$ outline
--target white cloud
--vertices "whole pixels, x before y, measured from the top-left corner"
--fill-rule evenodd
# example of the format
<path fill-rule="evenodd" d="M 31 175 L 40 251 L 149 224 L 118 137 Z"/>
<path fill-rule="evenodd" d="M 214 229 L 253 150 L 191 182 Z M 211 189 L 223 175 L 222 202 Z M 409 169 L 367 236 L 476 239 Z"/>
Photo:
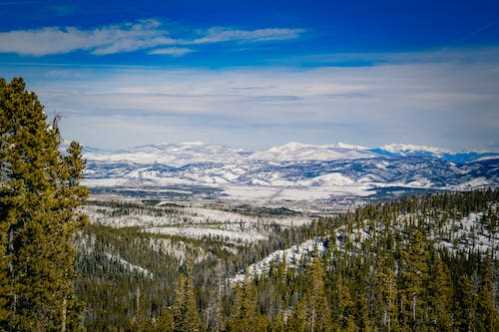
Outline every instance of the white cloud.
<path fill-rule="evenodd" d="M 94 49 L 92 53 L 96 55 L 105 55 L 118 53 L 125 52 L 129 52 L 138 50 L 143 49 L 147 49 L 158 46 L 167 45 L 171 45 L 176 44 L 176 40 L 166 37 L 152 37 L 150 38 L 136 38 L 124 39 L 118 40 L 111 44 Z"/>
<path fill-rule="evenodd" d="M 168 36 L 167 32 L 160 29 L 160 23 L 155 20 L 145 20 L 134 23 L 128 23 L 117 25 L 106 26 L 90 30 L 84 30 L 73 27 L 60 28 L 58 27 L 49 27 L 31 30 L 20 30 L 0 33 L 0 53 L 15 53 L 25 55 L 43 56 L 43 55 L 67 53 L 79 50 L 85 50 L 93 53 L 99 55 L 130 51 L 161 45 L 170 45 L 177 42 Z"/>
<path fill-rule="evenodd" d="M 165 55 L 177 57 L 183 56 L 190 53 L 195 52 L 195 50 L 189 48 L 175 47 L 172 47 L 168 48 L 163 48 L 155 49 L 149 52 L 148 54 L 153 55 Z"/>
<path fill-rule="evenodd" d="M 159 21 L 152 19 L 135 22 L 104 26 L 92 29 L 84 29 L 73 27 L 47 27 L 29 30 L 19 30 L 4 32 L 0 32 L 0 53 L 13 53 L 24 55 L 41 56 L 55 54 L 62 54 L 77 51 L 86 51 L 96 55 L 104 55 L 150 49 L 163 46 L 188 45 L 216 43 L 232 41 L 249 42 L 275 41 L 298 38 L 303 31 L 302 29 L 277 29 L 273 28 L 252 30 L 236 30 L 224 28 L 211 28 L 202 33 L 202 37 L 197 37 L 182 39 L 172 36 L 171 32 L 164 29 Z M 169 54 L 178 56 L 188 54 L 187 48 L 170 48 L 170 51 L 152 51 L 148 54 L 168 54 L 163 52 L 177 52 L 174 54 Z"/>
<path fill-rule="evenodd" d="M 26 68 L 15 74 L 26 76 L 30 87 L 39 93 L 49 112 L 57 111 L 66 116 L 63 126 L 69 134 L 80 138 L 85 144 L 117 146 L 140 144 L 171 139 L 180 141 L 199 140 L 216 143 L 227 143 L 246 146 L 264 146 L 294 141 L 313 143 L 327 143 L 340 141 L 371 146 L 393 142 L 435 145 L 451 148 L 476 147 L 499 147 L 499 93 L 499 60 L 489 61 L 467 64 L 452 62 L 405 63 L 367 67 L 326 67 L 311 69 L 262 69 L 228 70 L 89 69 L 69 70 L 60 67 L 57 71 L 40 68 L 30 73 Z M 125 132 L 136 124 L 138 135 L 132 137 Z M 115 126 L 116 121 L 129 123 L 126 130 Z M 105 131 L 106 126 L 115 129 L 111 132 Z"/>
<path fill-rule="evenodd" d="M 252 30 L 240 30 L 221 27 L 215 27 L 207 30 L 205 36 L 193 40 L 187 43 L 197 44 L 201 44 L 223 42 L 233 41 L 244 42 L 256 42 L 278 40 L 296 39 L 306 31 L 303 29 L 277 28 L 272 28 Z"/>

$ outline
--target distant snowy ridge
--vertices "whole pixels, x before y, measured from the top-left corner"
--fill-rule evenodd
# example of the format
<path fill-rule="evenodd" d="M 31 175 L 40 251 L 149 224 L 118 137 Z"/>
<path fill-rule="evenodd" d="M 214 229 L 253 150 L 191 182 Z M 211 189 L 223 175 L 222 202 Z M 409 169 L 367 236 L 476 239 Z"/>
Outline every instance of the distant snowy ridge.
<path fill-rule="evenodd" d="M 324 145 L 317 145 L 292 142 L 260 151 L 252 151 L 215 144 L 206 144 L 202 142 L 187 142 L 183 143 L 167 143 L 139 146 L 128 149 L 115 151 L 98 149 L 90 147 L 85 147 L 85 155 L 89 160 L 113 162 L 130 162 L 140 164 L 150 164 L 155 163 L 179 166 L 196 163 L 232 163 L 254 161 L 271 161 L 276 162 L 295 161 L 307 161 L 311 160 L 322 161 L 379 157 L 387 153 L 397 156 L 405 156 L 413 154 L 428 154 L 440 157 L 446 156 L 471 154 L 476 158 L 492 158 L 499 157 L 499 153 L 483 151 L 458 151 L 454 152 L 447 149 L 425 145 L 403 144 L 389 144 L 378 147 L 368 147 L 343 143 Z"/>
<path fill-rule="evenodd" d="M 447 150 L 429 146 L 391 144 L 376 148 L 372 148 L 342 143 L 327 145 L 314 145 L 298 143 L 290 143 L 261 151 L 253 152 L 225 146 L 192 142 L 188 143 L 148 145 L 114 152 L 85 148 L 85 156 L 88 162 L 84 184 L 94 188 L 126 187 L 130 188 L 194 186 L 203 186 L 219 190 L 226 198 L 245 199 L 258 199 L 263 201 L 290 200 L 322 200 L 340 196 L 364 197 L 389 190 L 467 190 L 499 185 L 499 152 L 451 152 Z M 182 194 L 182 189 L 172 188 L 171 192 Z"/>
<path fill-rule="evenodd" d="M 439 155 L 446 153 L 451 153 L 451 151 L 437 147 L 421 145 L 405 144 L 387 144 L 380 147 L 388 152 L 395 153 L 407 153 L 422 152 L 426 152 L 434 154 Z"/>
<path fill-rule="evenodd" d="M 139 146 L 130 149 L 111 152 L 96 151 L 93 149 L 84 155 L 88 160 L 111 162 L 129 162 L 139 164 L 153 164 L 155 163 L 167 165 L 180 166 L 187 164 L 210 162 L 216 163 L 235 162 L 241 161 L 246 153 L 243 149 L 236 149 L 220 145 L 205 144 L 201 142 L 188 142 L 176 144 L 163 144 Z"/>
<path fill-rule="evenodd" d="M 312 145 L 293 142 L 281 146 L 273 147 L 265 151 L 257 152 L 250 155 L 250 158 L 254 160 L 261 160 L 278 162 L 289 161 L 324 160 L 355 159 L 373 157 L 373 153 L 369 152 L 367 148 L 341 143 L 334 145 Z"/>

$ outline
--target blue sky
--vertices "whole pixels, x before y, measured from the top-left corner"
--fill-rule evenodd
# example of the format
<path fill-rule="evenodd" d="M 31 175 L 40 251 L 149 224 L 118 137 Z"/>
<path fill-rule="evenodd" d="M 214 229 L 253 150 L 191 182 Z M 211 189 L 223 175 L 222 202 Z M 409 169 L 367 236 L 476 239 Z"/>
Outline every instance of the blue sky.
<path fill-rule="evenodd" d="M 61 1 L 0 0 L 0 77 L 23 76 L 44 102 L 48 114 L 63 114 L 62 130 L 66 137 L 80 140 L 83 144 L 111 148 L 160 142 L 201 141 L 239 146 L 256 149 L 292 141 L 325 144 L 341 141 L 372 146 L 387 143 L 408 143 L 436 145 L 453 149 L 480 148 L 498 150 L 499 143 L 499 3 L 494 1 L 196 1 Z"/>

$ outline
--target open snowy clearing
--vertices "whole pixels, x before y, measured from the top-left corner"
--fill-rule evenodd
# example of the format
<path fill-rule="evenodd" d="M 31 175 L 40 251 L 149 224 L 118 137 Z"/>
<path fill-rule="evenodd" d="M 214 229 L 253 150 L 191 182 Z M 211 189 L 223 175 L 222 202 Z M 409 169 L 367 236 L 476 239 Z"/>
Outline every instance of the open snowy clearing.
<path fill-rule="evenodd" d="M 200 239 L 207 238 L 227 243 L 231 243 L 235 244 L 256 242 L 261 240 L 265 240 L 267 237 L 258 232 L 247 230 L 249 231 L 234 231 L 212 228 L 203 228 L 185 227 L 181 228 L 177 227 L 153 227 L 149 228 L 145 228 L 144 232 L 156 234 L 179 236 L 189 238 Z"/>

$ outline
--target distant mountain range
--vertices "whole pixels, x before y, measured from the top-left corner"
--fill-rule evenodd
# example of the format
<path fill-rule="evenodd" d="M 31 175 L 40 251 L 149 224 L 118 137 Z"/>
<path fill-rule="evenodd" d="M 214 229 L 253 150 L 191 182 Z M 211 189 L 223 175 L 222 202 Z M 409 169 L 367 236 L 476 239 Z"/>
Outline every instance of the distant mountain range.
<path fill-rule="evenodd" d="M 197 193 L 211 197 L 271 201 L 287 200 L 296 201 L 327 200 L 348 197 L 367 197 L 423 190 L 464 190 L 499 185 L 499 153 L 470 151 L 454 152 L 428 146 L 406 145 L 388 145 L 372 148 L 340 143 L 332 145 L 312 145 L 297 143 L 290 143 L 255 152 L 218 145 L 190 142 L 191 143 L 147 145 L 119 151 L 107 151 L 86 147 L 87 169 L 85 183 L 96 191 L 126 190 L 131 191 L 166 192 L 172 194 L 187 195 Z M 192 187 L 207 189 L 192 191 Z"/>

